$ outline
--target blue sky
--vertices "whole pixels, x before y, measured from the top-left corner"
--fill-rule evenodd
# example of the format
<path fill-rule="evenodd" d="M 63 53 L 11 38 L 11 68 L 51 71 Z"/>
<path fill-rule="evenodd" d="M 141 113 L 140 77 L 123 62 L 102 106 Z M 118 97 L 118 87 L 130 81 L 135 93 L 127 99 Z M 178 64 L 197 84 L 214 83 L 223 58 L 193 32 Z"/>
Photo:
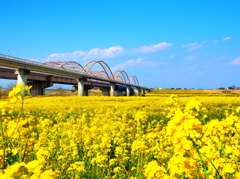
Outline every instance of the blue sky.
<path fill-rule="evenodd" d="M 137 76 L 141 85 L 150 87 L 177 88 L 203 88 L 207 89 L 232 86 L 233 85 L 240 86 L 240 0 L 196 0 L 148 1 L 138 0 L 127 1 L 123 0 L 119 1 L 93 0 L 89 1 L 75 0 L 43 0 L 39 1 L 31 0 L 2 0 L 0 15 L 0 53 L 19 57 L 40 62 L 55 61 L 75 61 L 83 65 L 92 60 L 101 60 L 106 62 L 113 71 L 120 70 L 125 70 L 129 76 Z M 7 81 L 1 80 L 2 85 Z"/>

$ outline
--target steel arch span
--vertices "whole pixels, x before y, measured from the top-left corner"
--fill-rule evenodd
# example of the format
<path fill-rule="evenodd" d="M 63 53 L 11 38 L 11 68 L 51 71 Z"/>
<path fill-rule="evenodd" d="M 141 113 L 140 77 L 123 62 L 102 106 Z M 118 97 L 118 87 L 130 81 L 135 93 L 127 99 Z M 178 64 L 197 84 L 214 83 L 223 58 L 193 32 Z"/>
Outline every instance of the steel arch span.
<path fill-rule="evenodd" d="M 139 86 L 139 84 L 138 80 L 136 76 L 131 76 L 129 77 L 130 83 L 131 83 Z M 132 83 L 132 82 L 133 82 L 134 83 Z"/>
<path fill-rule="evenodd" d="M 125 82 L 121 76 L 114 76 L 115 80 L 116 81 Z"/>
<path fill-rule="evenodd" d="M 57 61 L 55 62 L 47 62 L 43 63 L 43 64 L 56 67 L 59 68 L 65 69 L 87 74 L 100 77 L 107 78 L 116 81 L 132 84 L 138 85 L 139 87 L 139 83 L 138 80 L 136 76 L 132 76 L 128 77 L 127 73 L 123 70 L 119 70 L 117 71 L 113 74 L 111 70 L 107 64 L 103 61 L 91 61 L 87 63 L 86 63 L 84 67 L 78 63 L 73 61 Z M 91 71 L 92 67 L 97 64 L 98 64 L 102 67 L 103 71 Z"/>
<path fill-rule="evenodd" d="M 85 72 L 84 68 L 83 67 L 83 66 L 76 62 L 72 61 L 60 61 L 56 62 L 47 62 L 43 63 L 43 64 L 52 66 L 65 69 L 68 70 L 76 71 L 78 72 L 82 71 Z"/>
<path fill-rule="evenodd" d="M 120 75 L 123 77 L 122 80 L 123 78 L 125 83 L 130 83 L 130 81 L 127 74 L 124 70 L 119 70 L 115 72 L 114 75 L 115 76 L 120 76 Z"/>
<path fill-rule="evenodd" d="M 83 68 L 87 74 L 91 74 L 92 72 L 91 73 L 91 68 L 96 64 L 98 64 L 102 67 L 104 71 L 107 76 L 107 78 L 108 78 L 115 81 L 115 79 L 111 70 L 107 64 L 103 61 L 91 61 L 87 63 Z M 102 70 L 101 72 L 103 72 Z"/>
<path fill-rule="evenodd" d="M 104 71 L 91 71 L 87 72 L 87 73 L 94 76 L 103 77 L 105 78 L 108 77 L 107 73 Z"/>

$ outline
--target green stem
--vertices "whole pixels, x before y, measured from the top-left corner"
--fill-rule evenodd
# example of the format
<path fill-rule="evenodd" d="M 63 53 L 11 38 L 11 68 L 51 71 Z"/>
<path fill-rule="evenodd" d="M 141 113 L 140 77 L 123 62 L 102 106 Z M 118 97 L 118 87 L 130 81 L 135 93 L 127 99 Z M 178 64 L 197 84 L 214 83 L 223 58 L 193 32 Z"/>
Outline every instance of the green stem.
<path fill-rule="evenodd" d="M 22 156 L 21 161 L 24 161 L 25 154 L 28 146 L 29 138 L 27 138 L 27 141 L 26 139 L 25 143 L 22 154 L 21 158 Z"/>
<path fill-rule="evenodd" d="M 141 158 L 141 154 L 139 150 L 138 152 L 138 158 L 137 171 L 136 177 L 139 178 L 140 174 L 140 166 Z"/>
<path fill-rule="evenodd" d="M 220 174 L 215 166 L 211 160 L 204 154 L 202 154 L 203 156 L 207 158 L 207 159 L 212 165 L 216 171 L 219 177 L 220 175 Z"/>
<path fill-rule="evenodd" d="M 24 100 L 23 102 L 24 98 L 22 95 L 22 106 L 21 110 L 23 113 L 23 108 Z"/>
<path fill-rule="evenodd" d="M 22 162 L 22 142 L 20 141 L 19 149 L 20 147 L 19 154 L 18 152 L 20 162 Z"/>
<path fill-rule="evenodd" d="M 4 170 L 5 164 L 5 144 L 6 146 L 5 142 L 5 138 L 3 128 L 2 121 L 3 123 L 2 118 L 0 115 L 0 130 L 2 137 L 2 143 L 3 149 L 2 158 L 2 162 L 1 166 Z"/>
<path fill-rule="evenodd" d="M 193 143 L 193 146 L 194 148 L 197 152 L 200 159 L 200 161 L 202 165 L 204 172 L 204 176 L 205 174 L 206 179 L 209 179 L 209 173 L 208 175 L 207 170 L 206 165 L 205 165 L 201 154 L 197 147 L 196 143 L 193 141 L 194 140 L 190 138 L 190 139 Z"/>

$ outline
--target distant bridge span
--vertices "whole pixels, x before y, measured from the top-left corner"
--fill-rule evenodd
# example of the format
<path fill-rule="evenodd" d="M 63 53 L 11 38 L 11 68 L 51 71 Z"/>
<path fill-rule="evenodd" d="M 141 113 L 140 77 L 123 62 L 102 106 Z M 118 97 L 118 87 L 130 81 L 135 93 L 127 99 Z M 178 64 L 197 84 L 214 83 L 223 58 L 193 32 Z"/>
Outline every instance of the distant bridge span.
<path fill-rule="evenodd" d="M 124 93 L 128 96 L 130 95 L 130 91 L 134 89 L 134 93 L 144 92 L 149 90 L 149 88 L 139 85 L 138 80 L 136 76 L 130 76 L 130 79 L 126 72 L 122 70 L 117 71 L 113 74 L 111 70 L 107 64 L 103 61 L 92 61 L 88 62 L 84 67 L 78 63 L 73 61 L 51 62 L 40 63 L 24 59 L 18 58 L 11 56 L 0 54 L 0 78 L 17 79 L 18 83 L 22 83 L 24 85 L 32 85 L 31 93 L 34 95 L 44 95 L 44 89 L 53 85 L 53 83 L 72 84 L 78 89 L 78 95 L 83 96 L 88 95 L 87 90 L 93 87 L 99 87 L 102 91 L 103 95 L 121 95 Z M 91 71 L 92 67 L 97 64 L 102 67 L 102 71 Z M 121 90 L 125 88 L 125 92 Z"/>

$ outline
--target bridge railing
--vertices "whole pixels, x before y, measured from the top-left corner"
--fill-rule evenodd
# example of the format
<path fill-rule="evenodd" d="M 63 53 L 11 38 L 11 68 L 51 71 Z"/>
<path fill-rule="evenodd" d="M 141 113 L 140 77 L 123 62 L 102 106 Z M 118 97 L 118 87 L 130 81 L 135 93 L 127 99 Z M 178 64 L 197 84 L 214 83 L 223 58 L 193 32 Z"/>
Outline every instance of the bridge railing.
<path fill-rule="evenodd" d="M 67 71 L 71 71 L 76 72 L 72 70 L 68 70 L 61 68 L 49 65 L 48 65 L 38 62 L 25 59 L 11 56 L 2 54 L 0 54 L 0 57 L 3 57 L 14 60 L 15 61 L 22 62 L 39 65 L 42 66 L 47 66 L 52 68 L 59 69 Z M 83 74 L 85 73 L 81 73 L 79 74 Z"/>
<path fill-rule="evenodd" d="M 41 63 L 39 62 L 37 62 L 25 59 L 20 58 L 7 55 L 1 54 L 0 53 L 0 57 L 5 57 L 6 58 L 15 60 L 24 62 L 28 62 L 29 63 L 41 65 Z"/>

